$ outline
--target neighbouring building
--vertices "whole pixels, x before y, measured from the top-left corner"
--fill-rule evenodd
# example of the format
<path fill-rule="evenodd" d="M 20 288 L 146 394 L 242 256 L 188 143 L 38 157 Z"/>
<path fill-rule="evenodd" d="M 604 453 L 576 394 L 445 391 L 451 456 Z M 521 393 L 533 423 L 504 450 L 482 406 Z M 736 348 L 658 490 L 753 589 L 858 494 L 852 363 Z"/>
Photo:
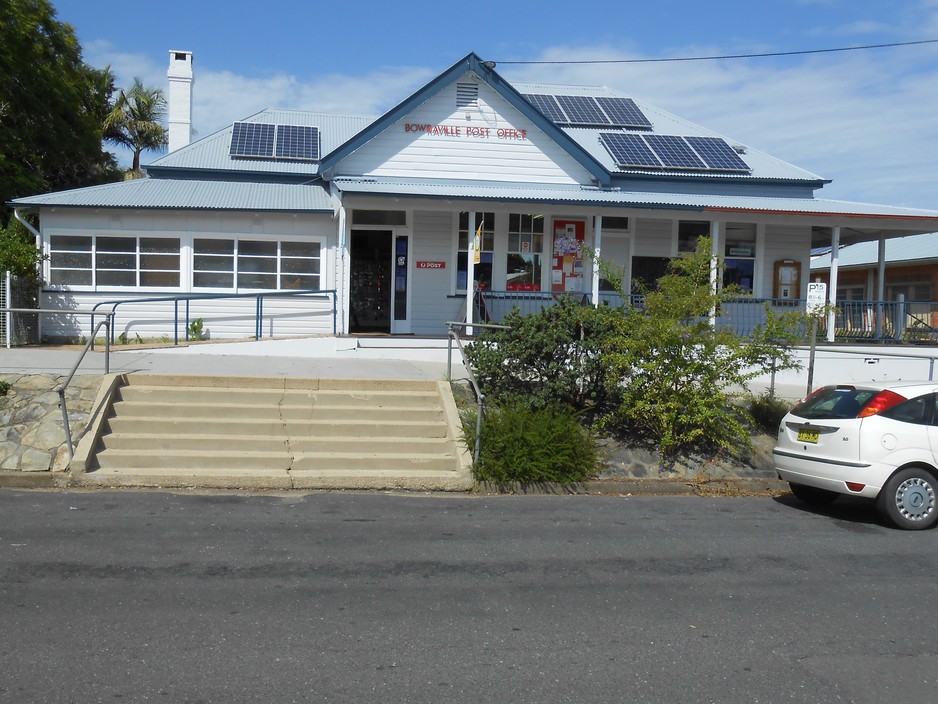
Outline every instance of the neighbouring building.
<path fill-rule="evenodd" d="M 213 337 L 367 333 L 444 335 L 446 322 L 464 318 L 473 283 L 485 291 L 493 315 L 518 301 L 568 291 L 596 304 L 615 298 L 589 251 L 622 266 L 626 289 L 631 281 L 655 281 L 669 258 L 693 248 L 700 235 L 710 236 L 714 255 L 727 265 L 724 279 L 763 299 L 789 305 L 806 297 L 812 248 L 938 231 L 938 212 L 819 199 L 826 179 L 606 87 L 508 83 L 490 63 L 471 53 L 384 114 L 374 118 L 269 108 L 189 144 L 193 56 L 187 52 L 170 52 L 170 153 L 148 165 L 146 179 L 15 199 L 11 204 L 19 214 L 39 214 L 38 240 L 46 253 L 42 307 L 86 309 L 100 302 L 199 294 L 207 297 L 190 303 Z M 120 307 L 117 329 L 144 337 L 172 334 L 177 307 L 165 300 Z M 44 323 L 46 336 L 81 334 L 88 321 L 60 315 Z M 262 330 L 256 328 L 256 292 L 334 291 L 334 297 L 275 295 L 263 301 Z"/>

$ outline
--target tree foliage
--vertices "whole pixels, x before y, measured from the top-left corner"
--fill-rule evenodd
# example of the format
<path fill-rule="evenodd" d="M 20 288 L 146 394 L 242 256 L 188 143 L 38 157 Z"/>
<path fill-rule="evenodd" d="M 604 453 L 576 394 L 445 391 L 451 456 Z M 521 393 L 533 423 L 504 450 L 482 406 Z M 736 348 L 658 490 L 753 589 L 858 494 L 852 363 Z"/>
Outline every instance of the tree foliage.
<path fill-rule="evenodd" d="M 504 407 L 515 408 L 515 403 L 533 410 L 548 409 L 557 403 L 598 420 L 598 426 L 639 443 L 656 447 L 664 462 L 692 449 L 746 449 L 755 423 L 747 405 L 735 399 L 752 379 L 774 367 L 779 370 L 797 366 L 790 346 L 801 339 L 805 321 L 800 313 L 778 315 L 765 306 L 763 321 L 745 336 L 720 325 L 717 313 L 740 299 L 740 291 L 730 286 L 714 292 L 709 239 L 701 238 L 696 252 L 671 259 L 668 274 L 658 280 L 654 289 L 643 289 L 639 306 L 617 308 L 583 306 L 566 297 L 535 315 L 510 314 L 503 320 L 508 329 L 485 333 L 467 349 L 467 358 L 485 395 Z M 609 272 L 606 280 L 622 281 L 621 272 Z M 618 291 L 626 302 L 631 291 Z"/>
<path fill-rule="evenodd" d="M 140 174 L 140 158 L 143 150 L 160 150 L 168 144 L 168 133 L 161 123 L 166 111 L 166 101 L 162 89 L 145 87 L 139 78 L 135 78 L 133 86 L 128 90 L 121 90 L 118 95 L 111 110 L 103 122 L 105 140 L 128 147 L 133 152 L 132 175 Z"/>
<path fill-rule="evenodd" d="M 608 372 L 621 390 L 620 406 L 604 418 L 605 425 L 629 428 L 633 434 L 655 444 L 666 459 L 685 449 L 702 445 L 728 449 L 748 446 L 752 419 L 746 407 L 732 402 L 730 395 L 744 389 L 749 381 L 773 367 L 783 369 L 795 366 L 795 360 L 789 349 L 802 327 L 801 316 L 779 316 L 766 306 L 764 321 L 745 337 L 711 319 L 712 315 L 741 296 L 739 291 L 729 286 L 715 293 L 711 284 L 710 239 L 701 237 L 694 253 L 671 259 L 668 274 L 657 281 L 656 289 L 645 291 L 642 307 L 619 318 L 604 357 Z"/>
<path fill-rule="evenodd" d="M 506 329 L 490 329 L 483 332 L 475 343 L 467 347 L 467 358 L 487 396 L 495 402 L 523 396 L 531 408 L 545 408 L 558 404 L 595 413 L 607 410 L 615 389 L 608 388 L 601 354 L 615 328 L 616 311 L 607 307 L 596 308 L 581 304 L 573 296 L 560 296 L 555 304 L 534 315 L 523 315 L 516 309 L 505 316 L 503 323 Z"/>
<path fill-rule="evenodd" d="M 0 209 L 10 198 L 101 183 L 120 178 L 113 156 L 102 149 L 102 120 L 109 110 L 113 83 L 108 72 L 99 71 L 84 64 L 79 43 L 71 27 L 57 20 L 54 8 L 48 0 L 0 0 Z M 4 210 L 0 215 L 0 225 L 5 224 L 9 212 Z"/>
<path fill-rule="evenodd" d="M 4 272 L 8 271 L 15 276 L 30 279 L 38 279 L 39 275 L 38 265 L 43 256 L 42 251 L 35 246 L 35 241 L 30 232 L 17 221 L 11 219 L 5 228 L 0 225 L 0 276 Z"/>

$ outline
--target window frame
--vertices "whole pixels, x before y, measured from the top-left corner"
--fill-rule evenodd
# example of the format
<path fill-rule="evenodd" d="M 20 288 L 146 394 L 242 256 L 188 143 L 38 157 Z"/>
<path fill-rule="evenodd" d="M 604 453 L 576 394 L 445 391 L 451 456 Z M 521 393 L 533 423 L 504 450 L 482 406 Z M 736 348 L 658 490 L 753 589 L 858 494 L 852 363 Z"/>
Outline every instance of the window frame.
<path fill-rule="evenodd" d="M 139 233 L 115 232 L 55 232 L 50 234 L 44 248 L 49 257 L 44 272 L 49 287 L 56 290 L 64 289 L 80 291 L 92 291 L 116 289 L 123 290 L 179 290 L 185 270 L 184 265 L 185 240 L 180 236 L 158 232 Z M 55 259 L 58 254 L 88 256 L 88 266 L 55 266 Z M 177 268 L 142 268 L 145 259 L 150 257 L 176 257 Z M 85 283 L 55 282 L 56 272 L 87 272 L 91 281 Z M 141 250 L 147 240 L 153 241 L 160 240 L 177 243 L 177 250 L 151 251 Z M 152 274 L 176 274 L 176 284 L 154 284 L 140 283 L 144 278 Z M 56 247 L 56 239 L 65 238 L 89 241 L 89 247 L 82 249 L 62 249 Z M 102 283 L 107 274 L 118 274 L 122 272 L 132 273 L 133 283 Z M 133 240 L 133 249 L 121 249 L 117 247 L 104 245 L 101 240 Z M 114 263 L 132 256 L 134 267 L 106 266 L 109 257 Z"/>

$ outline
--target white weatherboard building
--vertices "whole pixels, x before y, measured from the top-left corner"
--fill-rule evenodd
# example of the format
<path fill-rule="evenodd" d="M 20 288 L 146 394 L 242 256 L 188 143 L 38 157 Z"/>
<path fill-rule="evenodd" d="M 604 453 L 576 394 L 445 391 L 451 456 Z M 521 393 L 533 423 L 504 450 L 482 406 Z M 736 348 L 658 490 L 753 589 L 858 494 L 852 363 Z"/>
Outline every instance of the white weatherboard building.
<path fill-rule="evenodd" d="M 468 281 L 479 283 L 489 311 L 567 291 L 598 304 L 611 294 L 588 250 L 623 266 L 626 280 L 652 281 L 663 272 L 667 259 L 694 247 L 698 235 L 710 235 L 714 256 L 726 264 L 725 278 L 760 298 L 799 300 L 806 296 L 811 248 L 938 231 L 938 212 L 824 200 L 816 196 L 827 180 L 606 87 L 510 84 L 488 63 L 471 53 L 388 112 L 376 118 L 271 109 L 245 118 L 190 145 L 191 53 L 170 52 L 172 152 L 151 164 L 144 179 L 12 200 L 18 214 L 38 213 L 40 243 L 46 254 L 42 307 L 89 309 L 94 304 L 155 297 L 210 296 L 189 302 L 189 318 L 200 317 L 213 338 L 279 335 L 382 333 L 444 336 L 446 322 L 466 317 Z M 178 306 L 165 300 L 117 306 L 117 328 L 132 338 L 172 335 Z M 44 323 L 46 336 L 86 334 L 87 320 L 62 316 Z M 257 292 L 335 290 L 336 311 L 330 296 L 274 296 L 263 299 L 260 330 L 256 328 Z"/>

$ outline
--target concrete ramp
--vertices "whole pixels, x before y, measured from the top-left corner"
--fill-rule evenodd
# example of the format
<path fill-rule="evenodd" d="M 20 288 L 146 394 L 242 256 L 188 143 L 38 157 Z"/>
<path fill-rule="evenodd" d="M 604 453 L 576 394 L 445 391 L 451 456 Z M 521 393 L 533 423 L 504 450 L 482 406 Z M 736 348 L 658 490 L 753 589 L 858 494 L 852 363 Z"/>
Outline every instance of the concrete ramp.
<path fill-rule="evenodd" d="M 458 415 L 449 385 L 442 381 L 173 376 L 131 374 L 114 376 L 102 391 L 101 412 L 80 443 L 71 465 L 73 483 L 100 486 L 202 487 L 209 488 L 468 490 L 471 486 L 471 456 L 464 446 Z"/>

